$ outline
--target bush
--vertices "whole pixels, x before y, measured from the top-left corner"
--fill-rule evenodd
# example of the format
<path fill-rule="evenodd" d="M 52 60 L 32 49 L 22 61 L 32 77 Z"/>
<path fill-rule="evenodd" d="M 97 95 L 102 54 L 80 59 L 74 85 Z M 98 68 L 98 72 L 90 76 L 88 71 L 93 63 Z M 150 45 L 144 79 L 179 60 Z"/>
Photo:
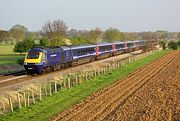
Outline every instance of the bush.
<path fill-rule="evenodd" d="M 178 42 L 178 46 L 180 46 L 180 39 Z"/>
<path fill-rule="evenodd" d="M 24 58 L 21 58 L 17 60 L 17 62 L 19 65 L 23 65 L 24 61 Z"/>
<path fill-rule="evenodd" d="M 177 50 L 178 46 L 178 44 L 179 43 L 175 42 L 172 41 L 168 43 L 168 48 L 170 49 Z"/>

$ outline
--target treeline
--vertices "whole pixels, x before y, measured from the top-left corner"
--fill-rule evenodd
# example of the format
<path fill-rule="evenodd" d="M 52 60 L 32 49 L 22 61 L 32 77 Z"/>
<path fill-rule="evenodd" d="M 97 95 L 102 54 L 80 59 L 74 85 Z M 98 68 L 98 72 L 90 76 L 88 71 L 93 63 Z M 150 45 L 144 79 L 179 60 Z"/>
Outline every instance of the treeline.
<path fill-rule="evenodd" d="M 137 39 L 150 40 L 152 39 L 157 40 L 164 40 L 162 41 L 171 40 L 173 41 L 180 40 L 180 32 L 173 32 L 163 31 L 159 30 L 155 32 L 122 32 L 115 28 L 110 28 L 104 31 L 99 28 L 97 28 L 90 30 L 81 30 L 71 29 L 69 30 L 67 25 L 64 21 L 60 20 L 55 20 L 53 21 L 49 21 L 45 23 L 44 24 L 39 32 L 32 32 L 28 31 L 27 27 L 20 25 L 16 25 L 12 27 L 9 31 L 6 31 L 0 30 L 0 44 L 12 44 L 12 45 L 16 44 L 15 47 L 14 51 L 17 52 L 21 52 L 19 53 L 25 52 L 29 49 L 35 46 L 57 46 L 61 45 L 80 44 L 86 44 L 91 43 L 91 44 L 95 43 L 104 42 L 118 41 L 129 40 L 139 40 Z"/>
<path fill-rule="evenodd" d="M 18 24 L 14 26 L 9 29 L 8 31 L 0 30 L 0 45 L 13 45 L 17 43 L 15 42 L 21 41 L 25 39 L 31 39 L 33 40 L 42 38 L 41 34 L 38 32 L 32 32 L 28 31 L 27 27 L 26 27 Z"/>

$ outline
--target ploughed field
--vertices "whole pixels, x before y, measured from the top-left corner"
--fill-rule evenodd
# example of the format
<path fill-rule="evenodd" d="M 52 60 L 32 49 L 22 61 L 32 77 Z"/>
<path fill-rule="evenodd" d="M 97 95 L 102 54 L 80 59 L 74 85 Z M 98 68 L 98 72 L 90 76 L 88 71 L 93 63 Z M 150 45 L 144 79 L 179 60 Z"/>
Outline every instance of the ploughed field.
<path fill-rule="evenodd" d="M 53 120 L 60 120 L 64 121 L 69 120 L 78 120 L 76 121 L 85 120 L 83 121 L 92 120 L 151 120 L 180 120 L 180 95 L 177 93 L 180 93 L 180 51 L 173 51 L 165 56 L 139 69 L 125 78 L 124 78 L 94 94 L 90 96 L 83 101 L 76 105 L 71 107 L 63 112 L 57 115 Z"/>

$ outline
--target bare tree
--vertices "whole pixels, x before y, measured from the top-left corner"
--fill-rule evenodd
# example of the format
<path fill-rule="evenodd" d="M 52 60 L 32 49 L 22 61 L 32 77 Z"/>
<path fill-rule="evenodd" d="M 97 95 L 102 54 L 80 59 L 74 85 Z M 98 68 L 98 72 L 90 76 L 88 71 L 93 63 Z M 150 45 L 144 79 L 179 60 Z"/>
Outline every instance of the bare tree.
<path fill-rule="evenodd" d="M 55 21 L 50 22 L 52 21 L 49 21 L 43 25 L 42 29 L 41 33 L 42 31 L 43 36 L 49 39 L 52 46 L 53 45 L 58 45 L 62 44 L 62 40 L 64 37 L 66 33 L 68 27 L 67 26 L 65 22 L 61 20 L 53 20 Z"/>

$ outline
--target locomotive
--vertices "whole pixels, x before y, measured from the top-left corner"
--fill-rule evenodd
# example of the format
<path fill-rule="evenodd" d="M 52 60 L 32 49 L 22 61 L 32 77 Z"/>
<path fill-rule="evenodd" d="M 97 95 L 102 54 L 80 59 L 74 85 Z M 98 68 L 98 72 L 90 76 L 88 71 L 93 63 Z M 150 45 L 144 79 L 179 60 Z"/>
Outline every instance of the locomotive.
<path fill-rule="evenodd" d="M 41 47 L 36 47 L 29 50 L 26 55 L 24 62 L 24 68 L 26 69 L 27 73 L 32 74 L 36 73 L 37 74 L 42 74 L 43 72 L 52 71 L 58 70 L 67 67 L 71 67 L 71 66 L 85 63 L 90 62 L 101 59 L 106 58 L 124 53 L 125 53 L 141 49 L 145 44 L 145 40 L 138 40 L 134 41 L 128 41 L 109 43 L 89 44 L 83 45 L 79 45 L 59 46 L 49 47 L 45 48 Z"/>

